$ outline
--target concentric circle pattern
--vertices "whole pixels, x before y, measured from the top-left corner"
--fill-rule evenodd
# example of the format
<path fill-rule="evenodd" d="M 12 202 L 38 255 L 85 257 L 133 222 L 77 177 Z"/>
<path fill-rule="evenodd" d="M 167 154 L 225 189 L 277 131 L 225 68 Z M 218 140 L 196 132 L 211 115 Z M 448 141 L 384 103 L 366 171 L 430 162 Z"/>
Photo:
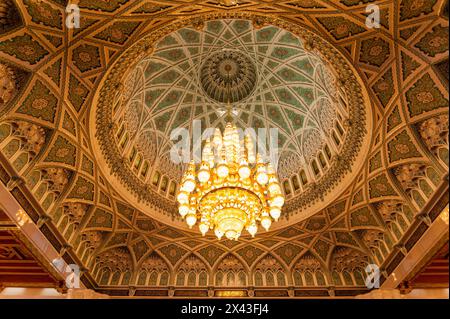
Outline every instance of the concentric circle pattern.
<path fill-rule="evenodd" d="M 253 62 L 246 55 L 234 50 L 221 50 L 208 57 L 206 61 L 203 65 L 199 73 L 199 79 L 206 94 L 213 99 L 219 102 L 226 103 L 235 103 L 241 101 L 249 96 L 255 88 L 257 80 L 256 68 Z"/>

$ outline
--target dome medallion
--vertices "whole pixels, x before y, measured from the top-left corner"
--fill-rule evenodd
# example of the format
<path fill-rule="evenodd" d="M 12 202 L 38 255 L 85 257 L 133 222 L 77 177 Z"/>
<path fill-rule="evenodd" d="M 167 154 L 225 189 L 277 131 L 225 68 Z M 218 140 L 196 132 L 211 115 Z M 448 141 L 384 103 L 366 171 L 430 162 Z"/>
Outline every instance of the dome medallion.
<path fill-rule="evenodd" d="M 223 103 L 235 103 L 243 100 L 251 94 L 256 86 L 257 79 L 256 66 L 249 57 L 244 54 L 237 51 L 225 49 L 215 53 L 207 58 L 200 70 L 200 79 L 202 87 L 206 94 L 214 100 Z"/>

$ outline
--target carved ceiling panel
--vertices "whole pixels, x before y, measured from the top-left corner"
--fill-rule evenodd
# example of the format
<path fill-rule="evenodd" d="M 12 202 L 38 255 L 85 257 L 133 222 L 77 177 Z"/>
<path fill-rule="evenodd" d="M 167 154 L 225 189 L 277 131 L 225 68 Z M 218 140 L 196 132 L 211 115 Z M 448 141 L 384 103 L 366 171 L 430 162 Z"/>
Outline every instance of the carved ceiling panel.
<path fill-rule="evenodd" d="M 203 287 L 217 285 L 298 287 L 363 287 L 361 269 L 367 263 L 379 264 L 385 276 L 391 272 L 390 262 L 407 252 L 415 228 L 426 227 L 427 218 L 420 214 L 448 175 L 448 80 L 442 74 L 442 65 L 448 64 L 448 19 L 440 14 L 446 1 L 372 1 L 381 8 L 381 29 L 370 29 L 365 26 L 365 3 L 351 0 L 331 1 L 242 1 L 236 6 L 221 5 L 214 1 L 79 1 L 81 12 L 81 29 L 68 29 L 64 23 L 66 1 L 17 0 L 0 7 L 0 180 L 14 195 L 41 230 L 64 257 L 74 260 L 87 270 L 82 277 L 83 282 L 96 288 L 127 289 L 131 286 L 156 287 L 197 285 Z M 258 69 L 256 87 L 238 110 L 239 121 L 244 127 L 259 117 L 263 125 L 279 127 L 286 141 L 282 149 L 293 154 L 282 166 L 284 190 L 289 200 L 281 229 L 237 242 L 220 241 L 181 229 L 171 212 L 178 173 L 164 162 L 164 139 L 174 122 L 198 118 L 215 125 L 221 122 L 220 103 L 207 97 L 189 67 L 182 72 L 183 62 L 189 64 L 206 46 L 192 44 L 196 37 L 205 41 L 209 24 L 195 16 L 215 17 L 231 35 L 229 39 L 244 40 L 229 21 L 252 21 L 249 39 L 252 49 L 240 50 L 250 58 Z M 359 78 L 369 104 L 362 104 L 372 123 L 358 168 L 351 169 L 338 197 L 316 210 L 300 196 L 310 188 L 326 194 L 334 185 L 312 181 L 304 188 L 300 170 L 305 154 L 298 131 L 317 126 L 306 106 L 316 103 L 318 92 L 328 92 L 320 73 L 308 74 L 308 68 L 295 68 L 295 61 L 307 60 L 317 69 L 337 57 L 348 65 L 347 73 Z M 132 70 L 142 70 L 157 58 L 163 66 L 160 77 L 136 76 L 134 84 L 110 82 L 112 93 L 125 89 L 129 102 L 140 97 L 136 88 L 153 89 L 153 85 L 161 86 L 165 94 L 178 89 L 186 98 L 187 92 L 202 99 L 187 115 L 182 108 L 194 106 L 193 102 L 165 104 L 161 101 L 144 109 L 139 104 L 127 114 L 129 126 L 142 114 L 148 116 L 148 133 L 137 143 L 149 165 L 146 180 L 149 193 L 154 192 L 152 203 L 154 215 L 140 208 L 138 201 L 124 195 L 125 185 L 138 179 L 143 167 L 125 183 L 113 183 L 110 177 L 119 174 L 116 168 L 102 165 L 92 134 L 95 123 L 92 118 L 94 107 L 102 98 L 101 90 L 111 70 L 121 64 L 120 77 Z M 296 94 L 297 106 L 284 102 L 276 92 L 276 86 L 291 87 L 289 77 L 296 83 L 302 75 L 305 79 L 299 87 L 314 88 L 310 104 L 308 94 Z M 324 48 L 306 41 L 299 46 L 284 42 L 282 29 L 292 32 L 300 28 L 323 40 Z M 162 39 L 170 33 L 174 38 L 173 46 L 182 48 L 178 62 L 170 60 L 171 41 L 134 53 L 133 44 L 144 44 L 147 37 Z M 253 54 L 258 33 L 273 29 L 277 35 L 267 41 L 268 58 L 262 62 Z M 267 107 L 258 115 L 256 98 L 272 92 L 274 113 Z M 295 220 L 295 209 L 308 210 L 313 215 L 303 220 Z M 294 64 L 274 55 L 277 47 L 287 54 Z M 317 58 L 326 46 L 332 47 L 321 63 Z M 186 41 L 181 30 L 191 30 L 192 39 Z M 336 162 L 352 159 L 336 156 Z M 142 64 L 127 65 L 128 61 L 138 61 Z M 349 84 L 337 82 L 338 89 Z M 219 268 L 223 277 L 215 278 Z M 155 114 L 154 105 L 161 107 Z M 155 120 L 162 115 L 164 122 Z M 225 38 L 211 35 L 216 40 Z"/>

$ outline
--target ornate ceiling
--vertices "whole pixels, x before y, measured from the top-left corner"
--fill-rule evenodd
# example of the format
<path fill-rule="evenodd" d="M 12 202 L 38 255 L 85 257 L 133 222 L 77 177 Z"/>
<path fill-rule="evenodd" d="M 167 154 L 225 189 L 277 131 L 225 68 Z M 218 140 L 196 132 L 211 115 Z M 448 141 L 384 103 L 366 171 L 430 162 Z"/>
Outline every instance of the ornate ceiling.
<path fill-rule="evenodd" d="M 81 29 L 67 29 L 64 24 L 66 1 L 6 0 L 0 6 L 0 179 L 65 260 L 84 266 L 83 284 L 115 295 L 207 295 L 208 288 L 240 287 L 250 295 L 264 296 L 347 295 L 364 290 L 363 269 L 368 262 L 379 264 L 386 278 L 437 215 L 429 202 L 445 182 L 448 171 L 448 18 L 443 15 L 444 1 L 366 1 L 340 0 L 241 1 L 237 7 L 218 6 L 215 1 L 115 1 L 78 0 L 81 11 Z M 220 241 L 183 230 L 172 213 L 173 197 L 181 168 L 167 165 L 168 133 L 174 125 L 182 126 L 197 118 L 209 125 L 223 123 L 223 105 L 205 91 L 195 72 L 204 66 L 194 60 L 210 54 L 207 36 L 218 46 L 239 51 L 241 62 L 256 70 L 256 88 L 248 88 L 235 109 L 240 126 L 280 127 L 282 143 L 280 170 L 288 200 L 282 229 L 238 242 Z M 344 121 L 356 113 L 342 113 L 342 147 L 333 149 L 329 158 L 323 148 L 331 139 L 325 133 L 321 145 L 308 145 L 308 135 L 326 131 L 330 126 L 319 119 L 321 115 L 337 121 L 339 108 L 333 99 L 339 91 L 347 92 L 342 103 L 365 112 L 360 121 Z M 129 130 L 136 124 L 142 134 L 121 152 L 123 166 L 108 166 L 108 157 L 100 144 L 112 135 L 110 150 L 119 152 L 121 123 Z M 365 3 L 377 3 L 381 9 L 381 29 L 368 29 L 365 25 Z M 337 176 L 332 184 L 326 174 L 340 172 L 330 167 L 347 163 L 348 170 Z M 147 199 L 129 186 L 141 183 L 153 197 Z M 355 147 L 365 138 L 357 155 L 346 152 L 346 145 Z M 209 28 L 216 23 L 225 32 L 218 36 Z M 304 163 L 314 158 L 320 175 Z M 264 43 L 257 36 L 266 29 L 271 36 Z M 360 89 L 359 106 L 351 99 Z M 238 20 L 249 27 L 239 32 Z M 307 184 L 302 181 L 301 167 L 305 169 Z M 102 104 L 110 110 L 100 117 Z M 287 94 L 280 94 L 277 88 L 288 88 Z M 139 154 L 143 162 L 134 170 Z M 326 164 L 321 167 L 319 148 Z M 147 172 L 143 175 L 145 159 L 148 163 Z M 329 84 L 332 77 L 337 79 L 335 86 Z M 130 159 L 134 144 L 137 153 Z"/>
<path fill-rule="evenodd" d="M 128 197 L 129 202 L 136 202 L 136 198 L 150 204 L 137 206 L 155 218 L 154 206 L 163 209 L 168 216 L 181 220 L 174 204 L 174 195 L 181 178 L 182 166 L 174 163 L 170 153 L 174 143 L 172 135 L 179 127 L 186 128 L 193 134 L 197 120 L 203 130 L 209 127 L 224 128 L 226 115 L 227 78 L 215 69 L 228 67 L 243 74 L 236 74 L 231 91 L 236 121 L 242 129 L 276 128 L 278 133 L 277 151 L 280 156 L 279 174 L 289 198 L 282 225 L 290 214 L 292 223 L 312 215 L 336 198 L 339 192 L 331 193 L 336 186 L 346 189 L 341 180 L 345 176 L 348 184 L 352 179 L 347 173 L 355 162 L 360 162 L 366 157 L 367 149 L 360 151 L 362 142 L 368 146 L 372 114 L 370 102 L 364 98 L 361 85 L 345 63 L 337 57 L 330 58 L 330 62 L 325 62 L 318 52 L 307 52 L 299 37 L 290 32 L 274 26 L 254 25 L 251 14 L 245 19 L 217 20 L 217 16 L 203 18 L 207 21 L 193 29 L 190 19 L 183 23 L 178 31 L 165 35 L 160 39 L 152 34 L 123 54 L 129 58 L 134 52 L 147 51 L 137 62 L 124 59 L 113 67 L 99 91 L 99 102 L 93 105 L 92 119 L 96 121 L 96 131 L 91 131 L 91 139 L 98 140 L 99 150 L 104 154 L 105 162 L 100 157 L 100 166 L 113 168 L 111 179 L 113 184 L 123 184 L 127 189 L 120 190 L 124 196 L 129 189 L 135 194 Z M 331 49 L 323 40 L 297 28 L 306 41 L 321 47 L 320 54 L 331 54 Z M 116 82 L 123 83 L 118 90 L 110 89 Z M 121 71 L 130 63 L 136 66 L 125 72 Z M 340 81 L 348 83 L 338 88 L 338 73 Z M 161 178 L 162 188 L 155 192 Z M 272 24 L 283 22 L 273 20 Z M 353 174 L 359 170 L 356 166 Z"/>

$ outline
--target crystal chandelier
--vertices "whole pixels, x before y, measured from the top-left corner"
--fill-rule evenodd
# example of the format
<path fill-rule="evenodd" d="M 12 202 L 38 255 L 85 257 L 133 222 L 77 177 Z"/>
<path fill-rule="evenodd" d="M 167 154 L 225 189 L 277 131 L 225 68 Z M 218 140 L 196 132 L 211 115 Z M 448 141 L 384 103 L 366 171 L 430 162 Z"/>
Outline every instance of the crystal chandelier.
<path fill-rule="evenodd" d="M 280 216 L 282 207 L 285 201 L 275 171 L 270 163 L 265 163 L 260 154 L 255 155 L 253 142 L 250 135 L 240 138 L 236 126 L 228 122 L 222 136 L 221 131 L 216 129 L 213 138 L 207 139 L 203 149 L 201 164 L 197 166 L 192 160 L 182 178 L 181 186 L 177 196 L 180 214 L 186 221 L 187 225 L 191 228 L 198 223 L 199 229 L 203 236 L 212 229 L 219 240 L 224 236 L 231 240 L 237 240 L 245 228 L 253 238 L 258 230 L 259 223 L 265 230 L 269 230 L 273 220 L 277 221 Z"/>

